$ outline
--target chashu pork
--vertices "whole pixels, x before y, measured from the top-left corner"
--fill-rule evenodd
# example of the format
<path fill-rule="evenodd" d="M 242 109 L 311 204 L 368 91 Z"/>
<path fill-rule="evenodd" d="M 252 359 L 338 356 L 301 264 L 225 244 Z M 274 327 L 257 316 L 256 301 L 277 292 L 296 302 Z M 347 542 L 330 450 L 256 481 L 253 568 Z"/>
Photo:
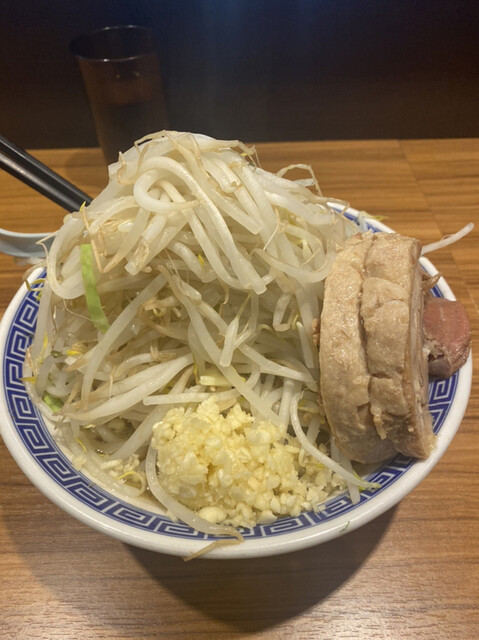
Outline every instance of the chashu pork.
<path fill-rule="evenodd" d="M 372 233 L 365 236 L 352 238 L 337 256 L 326 281 L 323 307 L 320 323 L 320 390 L 326 415 L 339 449 L 351 459 L 363 462 L 373 462 L 391 457 L 395 452 L 393 444 L 388 440 L 380 437 L 374 424 L 370 406 L 369 388 L 371 380 L 364 343 L 365 338 L 360 317 L 360 306 L 364 277 L 364 268 L 366 256 L 373 242 Z"/>
<path fill-rule="evenodd" d="M 377 462 L 392 456 L 396 451 L 424 459 L 435 445 L 427 399 L 428 387 L 427 356 L 422 330 L 423 310 L 422 275 L 419 265 L 420 246 L 419 241 L 396 234 L 382 233 L 368 233 L 350 239 L 337 257 L 326 281 L 320 328 L 320 389 L 326 416 L 338 446 L 350 459 L 362 462 Z"/>
<path fill-rule="evenodd" d="M 452 301 L 427 295 L 425 301 L 423 329 L 429 354 L 428 370 L 431 377 L 448 378 L 466 363 L 470 352 L 471 334 L 471 325 L 466 311 L 463 305 L 457 300 Z"/>

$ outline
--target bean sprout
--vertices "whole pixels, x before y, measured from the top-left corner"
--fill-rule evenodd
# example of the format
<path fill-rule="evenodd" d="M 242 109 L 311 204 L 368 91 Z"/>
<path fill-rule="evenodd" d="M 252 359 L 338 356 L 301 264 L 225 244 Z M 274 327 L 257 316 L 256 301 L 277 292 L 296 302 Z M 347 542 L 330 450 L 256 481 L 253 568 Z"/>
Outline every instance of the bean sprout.
<path fill-rule="evenodd" d="M 252 427 L 266 420 L 299 442 L 303 449 L 355 487 L 365 483 L 353 474 L 351 467 L 318 451 L 316 437 L 330 438 L 319 418 L 318 359 L 312 333 L 313 320 L 319 316 L 324 282 L 339 246 L 358 229 L 330 206 L 320 192 L 311 168 L 307 180 L 289 180 L 284 176 L 291 166 L 274 175 L 258 167 L 254 151 L 237 141 L 224 141 L 193 134 L 165 131 L 144 138 L 109 167 L 110 183 L 90 205 L 66 217 L 45 260 L 46 274 L 33 344 L 27 356 L 32 399 L 57 423 L 57 430 L 79 464 L 109 488 L 129 496 L 144 494 L 148 482 L 149 499 L 158 501 L 169 513 L 205 533 L 242 539 L 233 527 L 208 523 L 162 488 L 156 472 L 156 453 L 151 444 L 153 430 L 172 406 L 191 411 L 214 395 L 222 412 L 238 402 L 252 417 Z M 101 331 L 94 324 L 95 315 L 102 318 Z M 82 264 L 82 254 L 91 255 L 89 265 Z"/>

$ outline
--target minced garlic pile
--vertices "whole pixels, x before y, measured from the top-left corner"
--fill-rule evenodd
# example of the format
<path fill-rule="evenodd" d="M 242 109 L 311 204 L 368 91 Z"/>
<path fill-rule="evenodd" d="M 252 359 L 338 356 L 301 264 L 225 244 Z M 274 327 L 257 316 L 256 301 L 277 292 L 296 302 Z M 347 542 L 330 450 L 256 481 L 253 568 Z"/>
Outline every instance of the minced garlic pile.
<path fill-rule="evenodd" d="M 186 506 L 208 521 L 242 527 L 252 527 L 258 524 L 268 524 L 283 516 L 296 516 L 305 510 L 318 510 L 320 505 L 335 489 L 345 489 L 344 481 L 302 450 L 296 438 L 285 434 L 272 423 L 264 422 L 253 425 L 254 418 L 235 404 L 224 417 L 213 397 L 200 404 L 196 411 L 188 413 L 182 408 L 171 409 L 155 427 L 152 444 L 158 451 L 158 475 L 160 483 L 165 490 Z"/>

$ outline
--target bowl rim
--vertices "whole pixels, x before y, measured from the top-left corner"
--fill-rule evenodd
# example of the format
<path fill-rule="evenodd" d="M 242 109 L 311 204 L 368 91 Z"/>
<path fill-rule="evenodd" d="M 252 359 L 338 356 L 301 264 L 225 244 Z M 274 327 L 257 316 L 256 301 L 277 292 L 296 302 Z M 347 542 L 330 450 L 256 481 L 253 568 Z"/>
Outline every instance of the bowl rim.
<path fill-rule="evenodd" d="M 373 520 L 395 505 L 419 484 L 430 472 L 444 454 L 460 425 L 468 404 L 472 378 L 472 353 L 458 373 L 455 393 L 445 419 L 437 435 L 435 448 L 427 459 L 414 461 L 397 479 L 364 502 L 348 509 L 347 513 L 322 522 L 313 523 L 309 526 L 282 532 L 279 524 L 278 534 L 246 539 L 242 544 L 219 547 L 208 553 L 205 557 L 226 559 L 260 557 L 276 555 L 307 548 L 346 534 Z M 199 550 L 211 540 L 204 534 L 198 534 L 198 538 L 181 538 L 138 529 L 130 525 L 115 521 L 78 500 L 50 477 L 38 464 L 24 446 L 7 406 L 5 387 L 4 371 L 2 366 L 0 373 L 0 433 L 8 450 L 24 474 L 48 499 L 81 522 L 124 543 L 157 552 L 184 557 Z M 6 339 L 15 314 L 28 292 L 24 283 L 12 299 L 0 323 L 0 351 L 5 362 Z M 446 299 L 456 300 L 446 280 L 441 276 L 437 286 Z M 367 223 L 375 230 L 393 232 L 389 227 L 376 220 L 366 217 Z M 421 257 L 421 263 L 428 273 L 434 274 L 438 271 L 427 258 Z M 358 212 L 349 207 L 346 212 L 356 219 Z M 128 505 L 128 499 L 115 497 Z M 385 461 L 384 468 L 391 466 L 391 461 Z M 103 489 L 107 494 L 112 495 L 108 490 Z M 339 206 L 334 204 L 337 211 Z"/>

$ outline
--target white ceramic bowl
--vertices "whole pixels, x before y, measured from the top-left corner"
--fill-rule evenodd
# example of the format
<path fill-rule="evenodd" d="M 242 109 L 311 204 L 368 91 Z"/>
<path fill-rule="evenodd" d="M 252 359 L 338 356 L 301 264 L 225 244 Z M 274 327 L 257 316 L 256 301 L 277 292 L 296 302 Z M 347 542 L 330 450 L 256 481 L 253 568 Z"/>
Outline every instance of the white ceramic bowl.
<path fill-rule="evenodd" d="M 32 404 L 22 382 L 24 354 L 34 330 L 38 306 L 36 295 L 23 286 L 14 297 L 0 325 L 0 350 L 3 364 L 0 381 L 0 432 L 7 447 L 26 476 L 51 500 L 74 517 L 102 532 L 135 546 L 174 555 L 185 556 L 198 550 L 210 541 L 209 537 L 181 523 L 173 522 L 161 513 L 118 498 L 96 484 L 82 472 L 75 469 L 52 435 L 52 428 Z M 431 382 L 429 392 L 429 402 L 438 444 L 427 460 L 420 461 L 400 455 L 378 467 L 366 477 L 381 484 L 381 489 L 362 492 L 360 502 L 353 506 L 347 495 L 340 495 L 327 501 L 324 510 L 317 513 L 306 512 L 297 517 L 283 518 L 271 525 L 261 525 L 244 532 L 245 542 L 239 545 L 217 548 L 205 557 L 237 558 L 275 555 L 319 544 L 353 530 L 377 517 L 397 503 L 428 474 L 444 453 L 461 423 L 469 397 L 472 373 L 472 357 L 452 378 Z M 442 277 L 433 291 L 434 295 L 454 299 L 453 293 Z M 375 221 L 367 221 L 372 230 L 391 230 Z M 437 272 L 428 260 L 422 259 L 423 267 L 432 274 Z M 351 209 L 349 217 L 354 218 L 357 212 Z"/>

